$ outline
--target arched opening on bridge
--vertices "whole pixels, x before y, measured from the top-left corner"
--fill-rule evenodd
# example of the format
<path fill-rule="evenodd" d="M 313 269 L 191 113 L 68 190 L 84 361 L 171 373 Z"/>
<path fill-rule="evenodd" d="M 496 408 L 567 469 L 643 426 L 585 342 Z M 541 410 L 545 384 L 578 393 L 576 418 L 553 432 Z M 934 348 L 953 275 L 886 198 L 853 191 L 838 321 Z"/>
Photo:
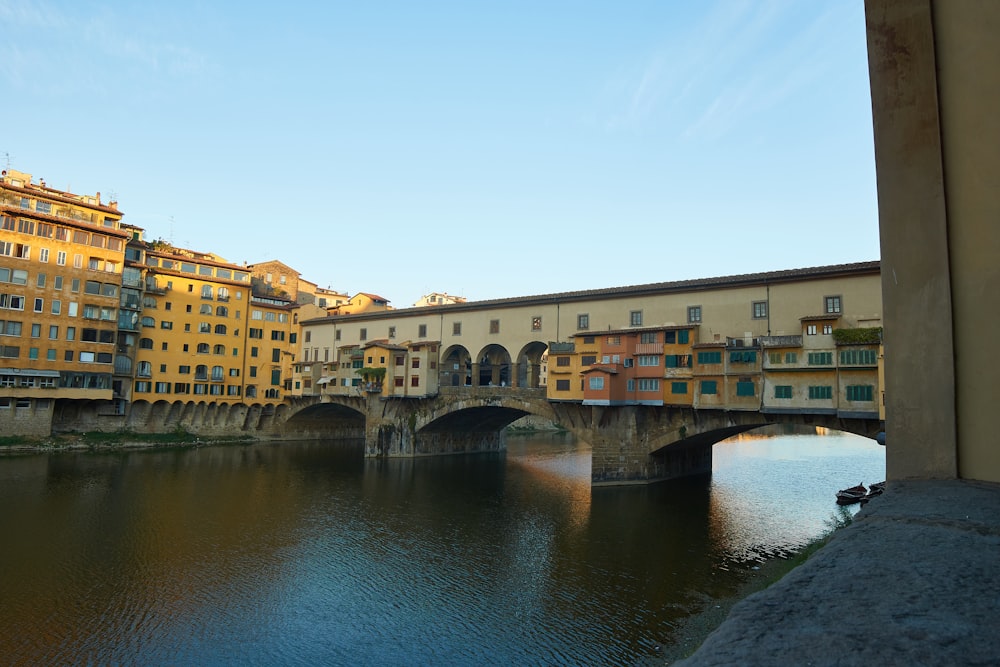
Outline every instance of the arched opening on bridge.
<path fill-rule="evenodd" d="M 472 365 L 472 373 L 474 384 L 478 386 L 511 386 L 511 358 L 509 353 L 502 345 L 492 344 L 485 347 L 480 351 Z"/>
<path fill-rule="evenodd" d="M 526 388 L 538 388 L 540 383 L 542 359 L 548 348 L 544 343 L 536 341 L 528 344 L 518 354 L 515 377 L 515 386 Z"/>
<path fill-rule="evenodd" d="M 335 403 L 320 403 L 305 408 L 288 418 L 284 425 L 287 430 L 291 432 L 312 434 L 348 438 L 364 438 L 365 422 L 365 415 L 357 410 L 347 406 Z"/>
<path fill-rule="evenodd" d="M 460 345 L 454 345 L 442 352 L 439 376 L 439 386 L 452 387 L 472 385 L 472 357 L 468 350 Z"/>

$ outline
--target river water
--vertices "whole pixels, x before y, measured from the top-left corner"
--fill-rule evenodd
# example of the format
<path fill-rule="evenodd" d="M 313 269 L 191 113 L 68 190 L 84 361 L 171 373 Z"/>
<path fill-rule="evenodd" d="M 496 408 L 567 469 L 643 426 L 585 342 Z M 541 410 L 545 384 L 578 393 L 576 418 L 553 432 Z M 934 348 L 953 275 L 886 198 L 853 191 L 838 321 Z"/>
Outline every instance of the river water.
<path fill-rule="evenodd" d="M 841 433 L 797 435 L 772 430 L 769 435 L 746 435 L 715 445 L 712 475 L 646 487 L 589 488 L 590 448 L 568 436 L 511 437 L 505 454 L 366 462 L 359 442 L 309 442 L 104 453 L 67 453 L 0 458 L 0 660 L 3 664 L 568 665 L 643 665 L 657 658 L 657 648 L 677 641 L 678 624 L 716 599 L 734 594 L 758 562 L 791 554 L 845 518 L 833 501 L 836 489 L 884 479 L 884 449 L 872 441 Z"/>

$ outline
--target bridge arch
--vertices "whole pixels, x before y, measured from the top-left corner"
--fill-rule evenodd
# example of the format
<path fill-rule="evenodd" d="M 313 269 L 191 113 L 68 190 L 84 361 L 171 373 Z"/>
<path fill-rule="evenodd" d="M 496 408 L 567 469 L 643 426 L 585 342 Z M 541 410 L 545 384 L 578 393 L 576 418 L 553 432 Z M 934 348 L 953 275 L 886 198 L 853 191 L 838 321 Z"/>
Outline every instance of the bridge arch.
<path fill-rule="evenodd" d="M 457 387 L 472 385 L 472 356 L 463 345 L 452 345 L 442 352 L 439 385 L 445 387 Z"/>
<path fill-rule="evenodd" d="M 516 370 L 516 387 L 535 388 L 540 387 L 542 359 L 548 349 L 547 345 L 538 341 L 533 341 L 523 346 L 517 356 Z"/>
<path fill-rule="evenodd" d="M 473 367 L 474 382 L 479 386 L 511 386 L 512 380 L 511 374 L 512 366 L 512 359 L 510 354 L 504 346 L 497 344 L 488 344 L 476 355 Z"/>

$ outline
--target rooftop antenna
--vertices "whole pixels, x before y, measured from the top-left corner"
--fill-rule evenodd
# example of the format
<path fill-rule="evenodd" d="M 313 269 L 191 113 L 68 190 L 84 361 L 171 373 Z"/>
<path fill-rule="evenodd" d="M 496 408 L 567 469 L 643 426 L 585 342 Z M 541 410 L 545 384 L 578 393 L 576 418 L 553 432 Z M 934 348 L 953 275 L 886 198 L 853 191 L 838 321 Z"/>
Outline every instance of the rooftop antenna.
<path fill-rule="evenodd" d="M 9 152 L 4 152 L 5 165 L 5 169 L 8 170 L 10 169 L 12 156 L 11 156 Z"/>
<path fill-rule="evenodd" d="M 169 242 L 172 246 L 174 242 L 174 218 L 171 214 L 169 217 Z"/>

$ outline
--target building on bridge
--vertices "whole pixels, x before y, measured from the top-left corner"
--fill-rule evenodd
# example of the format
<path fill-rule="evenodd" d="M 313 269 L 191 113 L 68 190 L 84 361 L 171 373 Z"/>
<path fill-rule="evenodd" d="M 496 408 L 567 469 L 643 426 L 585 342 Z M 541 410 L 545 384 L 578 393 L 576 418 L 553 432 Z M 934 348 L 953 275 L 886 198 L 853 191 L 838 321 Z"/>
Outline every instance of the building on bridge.
<path fill-rule="evenodd" d="M 380 367 L 392 381 L 377 388 L 383 398 L 432 396 L 437 387 L 541 387 L 544 359 L 548 400 L 599 404 L 671 405 L 739 410 L 806 411 L 814 408 L 870 415 L 880 404 L 877 340 L 844 334 L 838 343 L 837 330 L 876 331 L 881 323 L 881 287 L 878 261 L 774 272 L 324 317 L 303 321 L 304 338 L 313 348 L 313 359 L 320 348 L 337 351 L 337 357 L 318 367 L 311 395 L 360 393 L 359 368 Z"/>

